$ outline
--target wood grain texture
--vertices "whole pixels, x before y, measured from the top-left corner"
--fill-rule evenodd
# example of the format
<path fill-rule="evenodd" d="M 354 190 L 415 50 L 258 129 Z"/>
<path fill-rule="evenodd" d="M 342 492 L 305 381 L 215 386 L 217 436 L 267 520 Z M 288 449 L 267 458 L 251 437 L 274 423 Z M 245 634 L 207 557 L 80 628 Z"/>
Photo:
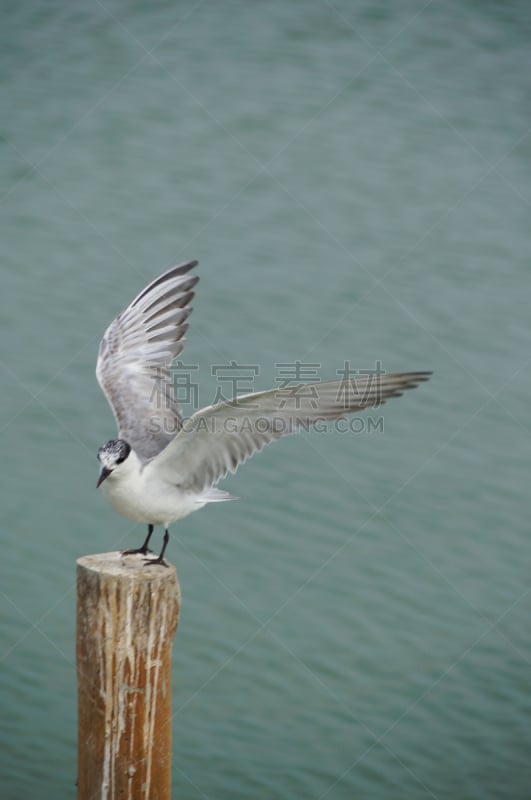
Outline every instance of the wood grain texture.
<path fill-rule="evenodd" d="M 140 556 L 123 556 L 117 552 L 83 557 L 77 561 L 77 662 L 78 684 L 78 800 L 169 800 L 171 791 L 171 649 L 180 611 L 180 590 L 174 567 L 146 566 Z"/>

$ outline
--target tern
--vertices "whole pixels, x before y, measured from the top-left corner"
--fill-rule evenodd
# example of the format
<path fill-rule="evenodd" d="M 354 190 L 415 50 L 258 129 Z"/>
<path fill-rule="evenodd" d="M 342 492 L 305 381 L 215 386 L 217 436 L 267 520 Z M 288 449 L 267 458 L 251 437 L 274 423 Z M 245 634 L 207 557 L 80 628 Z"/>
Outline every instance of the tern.
<path fill-rule="evenodd" d="M 319 421 L 334 421 L 371 406 L 377 406 L 428 379 L 431 372 L 418 372 L 357 376 L 349 381 L 332 381 L 298 385 L 243 395 L 201 409 L 186 420 L 182 417 L 171 381 L 171 364 L 183 349 L 197 277 L 189 273 L 199 262 L 191 261 L 167 270 L 145 287 L 107 329 L 100 344 L 96 373 L 98 381 L 112 409 L 118 428 L 118 438 L 107 441 L 97 452 L 101 468 L 97 484 L 114 510 L 128 519 L 149 526 L 142 546 L 122 553 L 147 555 L 149 543 L 156 524 L 164 527 L 163 542 L 159 557 L 145 558 L 145 563 L 167 566 L 164 556 L 169 540 L 169 525 L 210 503 L 234 499 L 230 494 L 215 487 L 218 482 L 265 446 L 287 434 L 307 429 Z"/>

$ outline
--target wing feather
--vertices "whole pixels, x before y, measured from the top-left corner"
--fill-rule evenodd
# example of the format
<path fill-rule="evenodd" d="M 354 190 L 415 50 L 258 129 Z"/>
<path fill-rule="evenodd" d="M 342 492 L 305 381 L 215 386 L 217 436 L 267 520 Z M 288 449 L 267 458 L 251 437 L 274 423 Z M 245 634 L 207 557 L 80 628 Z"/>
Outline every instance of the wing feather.
<path fill-rule="evenodd" d="M 96 373 L 100 385 L 111 407 L 119 429 L 119 436 L 127 441 L 142 459 L 147 460 L 158 454 L 182 427 L 183 421 L 174 395 L 169 368 L 173 360 L 182 352 L 195 286 L 200 278 L 188 274 L 197 264 L 196 260 L 169 269 L 144 288 L 131 303 L 107 328 L 100 345 Z"/>
<path fill-rule="evenodd" d="M 378 406 L 429 379 L 431 372 L 414 372 L 357 377 L 348 381 L 335 381 L 301 385 L 241 396 L 231 401 L 204 408 L 185 421 L 181 430 L 174 439 L 146 468 L 156 470 L 183 489 L 201 493 L 216 484 L 230 472 L 234 472 L 249 458 L 277 439 L 307 428 L 319 421 L 339 419 L 368 407 Z"/>

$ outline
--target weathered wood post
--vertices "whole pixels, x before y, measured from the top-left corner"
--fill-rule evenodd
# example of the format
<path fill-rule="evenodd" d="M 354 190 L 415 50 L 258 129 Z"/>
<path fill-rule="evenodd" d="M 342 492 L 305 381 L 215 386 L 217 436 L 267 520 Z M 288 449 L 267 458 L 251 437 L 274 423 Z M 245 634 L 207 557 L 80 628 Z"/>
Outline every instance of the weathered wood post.
<path fill-rule="evenodd" d="M 77 561 L 77 665 L 78 687 L 78 800 L 171 800 L 171 649 L 180 611 L 180 590 L 174 567 L 145 566 L 142 556 L 123 556 L 118 552 L 82 557 Z"/>

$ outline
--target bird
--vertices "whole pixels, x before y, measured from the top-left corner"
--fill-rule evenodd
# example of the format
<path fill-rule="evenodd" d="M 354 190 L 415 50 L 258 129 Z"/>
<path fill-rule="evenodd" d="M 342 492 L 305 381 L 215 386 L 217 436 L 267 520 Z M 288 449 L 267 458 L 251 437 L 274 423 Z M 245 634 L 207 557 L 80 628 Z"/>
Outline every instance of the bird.
<path fill-rule="evenodd" d="M 113 411 L 119 435 L 102 445 L 97 452 L 100 468 L 97 485 L 114 511 L 128 519 L 148 526 L 147 535 L 141 547 L 122 551 L 123 555 L 141 554 L 148 565 L 169 566 L 164 558 L 169 540 L 169 525 L 210 503 L 237 499 L 215 485 L 229 473 L 233 473 L 251 456 L 285 435 L 307 429 L 319 422 L 335 421 L 368 407 L 376 407 L 429 379 L 431 371 L 357 376 L 345 385 L 345 381 L 326 381 L 302 384 L 241 395 L 202 408 L 184 420 L 171 381 L 171 365 L 183 349 L 198 276 L 192 273 L 198 262 L 193 260 L 170 268 L 146 286 L 109 325 L 101 341 L 97 358 L 96 377 Z M 158 556 L 150 557 L 149 545 L 155 526 L 164 526 L 162 547 Z"/>

